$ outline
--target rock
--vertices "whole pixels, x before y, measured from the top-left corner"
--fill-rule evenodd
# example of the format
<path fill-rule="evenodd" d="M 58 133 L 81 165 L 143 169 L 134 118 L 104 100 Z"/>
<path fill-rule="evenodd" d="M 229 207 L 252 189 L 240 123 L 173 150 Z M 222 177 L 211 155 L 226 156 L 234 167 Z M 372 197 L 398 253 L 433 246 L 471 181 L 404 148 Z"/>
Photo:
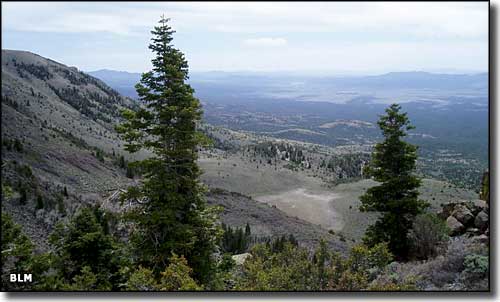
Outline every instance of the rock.
<path fill-rule="evenodd" d="M 241 254 L 233 255 L 232 258 L 236 263 L 236 265 L 243 265 L 245 261 L 249 258 L 250 258 L 253 256 L 249 253 L 245 253 Z"/>
<path fill-rule="evenodd" d="M 489 237 L 484 234 L 481 235 L 472 237 L 472 240 L 475 242 L 484 244 L 488 244 L 489 242 Z"/>
<path fill-rule="evenodd" d="M 481 233 L 479 229 L 477 228 L 467 228 L 466 233 L 470 235 L 468 236 L 480 235 Z"/>
<path fill-rule="evenodd" d="M 470 204 L 469 209 L 472 211 L 473 215 L 476 215 L 482 211 L 487 212 L 488 210 L 488 206 L 486 202 L 486 201 L 478 199 L 477 200 L 473 200 Z"/>
<path fill-rule="evenodd" d="M 480 230 L 481 231 L 483 231 L 487 229 L 489 225 L 489 216 L 483 211 L 481 211 L 476 217 L 474 221 L 474 226 Z"/>
<path fill-rule="evenodd" d="M 465 228 L 463 224 L 458 221 L 454 216 L 449 216 L 446 220 L 446 224 L 450 230 L 449 233 L 452 236 L 460 234 L 464 229 Z"/>
<path fill-rule="evenodd" d="M 443 220 L 450 216 L 454 209 L 457 204 L 455 203 L 450 203 L 442 205 L 442 209 L 441 210 L 437 215 Z"/>
<path fill-rule="evenodd" d="M 457 205 L 454 209 L 451 215 L 456 218 L 459 222 L 465 226 L 472 222 L 473 222 L 474 216 L 470 210 L 464 205 L 460 204 L 462 205 Z"/>

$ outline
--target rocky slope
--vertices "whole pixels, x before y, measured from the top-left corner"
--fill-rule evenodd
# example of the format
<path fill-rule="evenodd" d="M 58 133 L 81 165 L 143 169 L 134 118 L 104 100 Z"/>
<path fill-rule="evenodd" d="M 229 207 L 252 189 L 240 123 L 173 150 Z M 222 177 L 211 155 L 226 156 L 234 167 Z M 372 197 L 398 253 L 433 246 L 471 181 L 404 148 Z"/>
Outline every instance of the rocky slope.
<path fill-rule="evenodd" d="M 119 119 L 120 109 L 135 106 L 132 101 L 121 96 L 102 82 L 79 71 L 73 67 L 69 67 L 29 52 L 2 50 L 2 114 L 1 118 L 2 134 L 2 190 L 13 191 L 2 199 L 2 208 L 8 212 L 42 248 L 46 248 L 45 240 L 55 222 L 68 216 L 83 203 L 92 203 L 99 199 L 108 190 L 123 186 L 132 180 L 125 177 L 125 172 L 116 165 L 116 160 L 119 155 L 126 154 L 120 151 L 122 143 L 118 139 L 113 126 Z"/>

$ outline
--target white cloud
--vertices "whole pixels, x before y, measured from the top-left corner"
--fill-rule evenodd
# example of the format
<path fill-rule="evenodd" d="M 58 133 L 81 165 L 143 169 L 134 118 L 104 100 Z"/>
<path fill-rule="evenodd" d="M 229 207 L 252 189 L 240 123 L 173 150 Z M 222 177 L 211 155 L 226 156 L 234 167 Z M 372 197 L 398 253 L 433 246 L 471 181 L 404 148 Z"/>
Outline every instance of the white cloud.
<path fill-rule="evenodd" d="M 92 51 L 92 60 L 99 61 L 94 57 L 101 56 L 99 63 L 109 61 L 110 54 L 137 53 L 137 43 L 148 43 L 151 29 L 163 13 L 171 19 L 171 25 L 179 34 L 175 45 L 185 52 L 192 68 L 200 70 L 288 70 L 292 69 L 371 70 L 409 70 L 427 68 L 457 68 L 486 70 L 488 66 L 488 2 L 456 2 L 216 2 L 6 2 L 2 2 L 2 29 L 17 47 L 36 49 L 37 45 L 31 45 L 23 40 L 24 32 L 35 32 L 51 41 L 52 33 L 71 33 L 71 37 L 79 37 L 78 33 L 113 33 L 119 37 L 108 36 L 100 51 Z M 139 57 L 115 62 L 126 65 L 122 68 L 111 66 L 116 69 L 140 69 L 140 63 L 148 60 Z M 76 66 L 79 58 L 88 55 L 79 49 L 71 59 Z M 97 47 L 100 35 L 96 35 L 88 42 Z M 68 52 L 63 49 L 51 52 L 59 52 L 67 56 Z M 81 65 L 91 65 L 89 59 Z M 3 37 L 1 41 L 10 41 Z"/>
<path fill-rule="evenodd" d="M 457 37 L 468 38 L 487 37 L 488 27 L 488 3 L 432 2 L 335 2 L 317 3 L 295 2 L 291 3 L 269 2 L 213 2 L 201 3 L 197 2 L 141 3 L 126 2 L 100 3 L 28 2 L 2 2 L 2 22 L 5 28 L 24 31 L 69 32 L 84 32 L 101 31 L 122 34 L 132 33 L 139 27 L 151 27 L 163 13 L 172 19 L 172 23 L 179 30 L 207 30 L 238 33 L 259 33 L 280 32 L 284 33 L 311 32 L 336 32 L 371 33 L 375 32 L 396 33 L 419 37 Z"/>
<path fill-rule="evenodd" d="M 268 46 L 270 47 L 283 46 L 287 44 L 287 40 L 283 38 L 256 38 L 254 39 L 247 39 L 243 41 L 244 44 L 248 46 L 264 46 L 264 47 Z"/>

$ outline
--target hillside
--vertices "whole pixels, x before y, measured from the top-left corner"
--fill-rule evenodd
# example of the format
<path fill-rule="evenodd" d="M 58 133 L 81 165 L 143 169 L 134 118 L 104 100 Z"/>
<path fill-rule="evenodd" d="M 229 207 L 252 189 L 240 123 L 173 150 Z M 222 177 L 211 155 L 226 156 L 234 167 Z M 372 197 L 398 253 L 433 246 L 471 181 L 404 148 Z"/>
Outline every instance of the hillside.
<path fill-rule="evenodd" d="M 136 106 L 133 101 L 122 96 L 102 82 L 78 70 L 28 52 L 3 50 L 2 57 L 2 151 L 3 158 L 2 171 L 2 186 L 13 191 L 12 196 L 3 198 L 2 206 L 38 245 L 41 250 L 48 250 L 47 238 L 56 222 L 68 218 L 83 204 L 97 204 L 109 197 L 116 190 L 124 188 L 139 180 L 127 177 L 127 170 L 120 165 L 120 156 L 124 155 L 125 161 L 135 159 L 122 150 L 123 143 L 114 130 L 114 126 L 120 119 L 119 111 L 123 108 Z M 224 204 L 225 210 L 222 220 L 229 225 L 240 226 L 242 220 L 250 222 L 258 235 L 275 237 L 281 234 L 297 233 L 305 245 L 313 245 L 324 235 L 329 238 L 330 244 L 343 252 L 345 246 L 337 237 L 329 235 L 327 231 L 306 221 L 290 217 L 275 207 L 267 206 L 244 196 L 226 193 L 219 195 L 209 195 L 209 202 L 213 204 Z M 269 217 L 266 221 L 249 215 L 256 212 L 259 217 Z M 255 210 L 240 212 L 241 207 Z M 145 152 L 134 156 L 145 157 Z M 276 226 L 276 221 L 287 221 Z"/>
<path fill-rule="evenodd" d="M 13 198 L 3 200 L 2 207 L 27 229 L 29 234 L 36 236 L 35 241 L 42 242 L 56 221 L 71 214 L 82 203 L 98 201 L 107 190 L 123 186 L 132 180 L 125 177 L 125 171 L 116 165 L 121 143 L 114 132 L 114 123 L 119 120 L 119 112 L 122 108 L 134 106 L 131 100 L 123 97 L 99 80 L 80 72 L 75 68 L 64 65 L 28 52 L 2 50 L 2 186 L 11 188 L 15 193 Z"/>

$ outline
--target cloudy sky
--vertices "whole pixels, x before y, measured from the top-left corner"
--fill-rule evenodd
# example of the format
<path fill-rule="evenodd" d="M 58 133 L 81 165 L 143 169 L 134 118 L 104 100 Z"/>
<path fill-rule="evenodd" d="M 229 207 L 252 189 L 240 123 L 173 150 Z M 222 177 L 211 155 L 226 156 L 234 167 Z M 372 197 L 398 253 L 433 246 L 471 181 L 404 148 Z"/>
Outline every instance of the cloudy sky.
<path fill-rule="evenodd" d="M 175 29 L 174 44 L 186 54 L 191 70 L 196 71 L 220 70 L 227 71 L 281 71 L 347 73 L 377 73 L 414 70 L 459 72 L 488 71 L 488 2 L 455 2 L 374 2 L 294 2 L 290 3 L 276 2 L 257 3 L 247 2 L 203 2 L 166 3 L 156 2 L 102 2 L 60 3 L 2 2 L 2 48 L 28 50 L 86 71 L 106 68 L 134 72 L 146 71 L 150 66 L 148 45 L 152 28 L 163 14 L 171 19 L 171 26 Z"/>

